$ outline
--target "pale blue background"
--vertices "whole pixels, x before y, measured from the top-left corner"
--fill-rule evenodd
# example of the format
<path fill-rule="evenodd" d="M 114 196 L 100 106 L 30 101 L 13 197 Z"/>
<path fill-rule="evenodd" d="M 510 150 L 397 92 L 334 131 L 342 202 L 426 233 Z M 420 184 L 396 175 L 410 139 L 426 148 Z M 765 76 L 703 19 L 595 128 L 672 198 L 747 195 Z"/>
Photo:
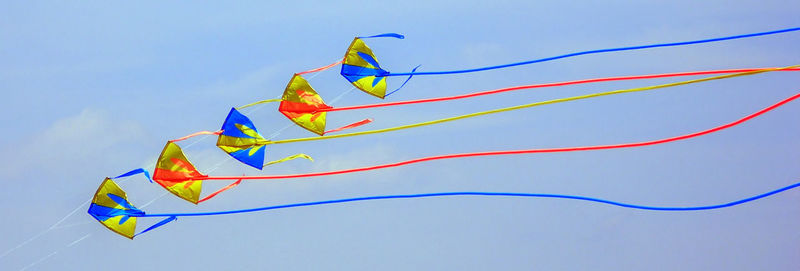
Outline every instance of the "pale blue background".
<path fill-rule="evenodd" d="M 642 211 L 566 200 L 474 197 L 378 201 L 291 209 L 221 217 L 184 218 L 131 241 L 106 230 L 85 213 L 85 204 L 104 177 L 152 164 L 166 140 L 201 130 L 217 130 L 230 107 L 280 95 L 291 74 L 339 60 L 353 36 L 399 31 L 407 36 L 406 40 L 378 39 L 368 41 L 384 67 L 400 73 L 420 64 L 425 71 L 492 65 L 592 49 L 707 38 L 800 26 L 800 1 L 395 1 L 390 4 L 373 2 L 217 3 L 183 1 L 154 4 L 111 3 L 104 1 L 80 5 L 63 2 L 4 1 L 0 6 L 0 83 L 2 115 L 0 215 L 0 270 L 158 270 L 800 270 L 800 191 L 793 191 L 734 208 L 701 212 L 671 213 Z M 736 128 L 686 141 L 637 149 L 448 160 L 342 176 L 276 181 L 250 181 L 200 206 L 193 206 L 136 177 L 121 181 L 132 202 L 149 212 L 211 211 L 370 195 L 456 191 L 490 191 L 575 194 L 641 204 L 676 206 L 723 203 L 800 181 L 800 103 L 795 102 Z M 269 146 L 268 160 L 304 151 L 317 162 L 293 161 L 258 172 L 228 159 L 218 170 L 210 170 L 227 159 L 209 137 L 184 149 L 201 170 L 210 174 L 282 174 L 350 168 L 447 153 L 621 143 L 662 138 L 698 131 L 732 121 L 800 91 L 800 75 L 781 72 L 532 108 L 424 128 L 352 138 Z M 758 38 L 692 46 L 579 57 L 516 68 L 463 75 L 416 77 L 389 101 L 453 95 L 509 86 L 598 77 L 715 69 L 800 65 L 800 32 Z M 523 91 L 459 101 L 329 114 L 329 128 L 371 117 L 376 121 L 360 130 L 387 127 L 561 97 L 683 80 L 677 79 L 619 82 Z M 271 104 L 247 112 L 266 136 L 290 123 Z M 351 87 L 334 70 L 310 79 L 313 86 L 329 101 Z M 334 105 L 352 105 L 380 102 L 372 97 L 352 90 Z M 292 125 L 277 138 L 305 137 L 311 134 Z M 157 220 L 142 219 L 140 230 Z M 206 191 L 227 183 L 208 184 Z M 48 229 L 78 207 L 52 230 Z"/>

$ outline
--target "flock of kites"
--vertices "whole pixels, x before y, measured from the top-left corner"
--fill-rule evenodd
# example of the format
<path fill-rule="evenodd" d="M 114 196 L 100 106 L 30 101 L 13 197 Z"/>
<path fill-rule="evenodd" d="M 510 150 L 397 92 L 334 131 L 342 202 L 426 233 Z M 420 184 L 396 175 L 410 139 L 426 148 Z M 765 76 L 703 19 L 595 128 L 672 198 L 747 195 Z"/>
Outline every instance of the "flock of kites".
<path fill-rule="evenodd" d="M 198 213 L 150 214 L 138 209 L 128 201 L 126 194 L 113 179 L 141 174 L 180 198 L 196 204 L 206 201 L 239 184 L 242 180 L 298 178 L 342 174 L 392 167 L 435 160 L 482 156 L 595 150 L 648 146 L 691 138 L 719 131 L 742 123 L 796 99 L 800 98 L 797 94 L 745 117 L 727 124 L 691 134 L 657 140 L 622 144 L 548 149 L 534 149 L 452 154 L 427 157 L 387 164 L 333 171 L 286 175 L 262 176 L 209 176 L 202 173 L 191 163 L 177 143 L 193 136 L 210 134 L 219 136 L 216 145 L 235 159 L 259 170 L 265 166 L 298 158 L 312 159 L 307 154 L 298 154 L 265 163 L 266 145 L 347 137 L 388 132 L 543 105 L 608 95 L 651 90 L 774 71 L 800 71 L 797 67 L 718 70 L 604 78 L 512 87 L 454 96 L 343 107 L 328 106 L 302 75 L 325 70 L 341 64 L 341 75 L 355 87 L 368 94 L 383 99 L 401 88 L 415 75 L 436 75 L 474 72 L 523 65 L 588 54 L 705 43 L 799 31 L 800 27 L 780 30 L 701 40 L 585 51 L 535 60 L 472 69 L 432 72 L 416 72 L 417 68 L 407 73 L 392 73 L 381 67 L 372 51 L 364 41 L 369 38 L 389 37 L 403 39 L 402 35 L 392 33 L 366 37 L 358 37 L 353 40 L 341 61 L 319 68 L 294 74 L 280 99 L 258 101 L 238 108 L 231 109 L 220 130 L 199 132 L 167 142 L 152 172 L 139 168 L 113 178 L 105 178 L 96 192 L 88 210 L 89 214 L 110 230 L 129 238 L 157 228 L 182 216 L 207 216 L 346 202 L 398 198 L 411 198 L 471 195 L 486 196 L 537 197 L 562 198 L 590 201 L 630 208 L 665 211 L 689 211 L 729 207 L 798 187 L 800 183 L 745 199 L 718 205 L 690 207 L 658 207 L 634 205 L 587 197 L 551 194 L 476 192 L 456 192 L 365 197 L 301 203 L 240 210 Z M 372 119 L 366 119 L 338 128 L 326 130 L 327 112 L 402 105 L 461 99 L 518 90 L 598 82 L 687 76 L 714 75 L 709 77 L 666 84 L 604 92 L 537 102 L 383 129 L 328 135 L 371 123 Z M 278 140 L 267 140 L 260 134 L 251 120 L 238 110 L 244 107 L 279 101 L 278 111 L 294 123 L 317 135 L 312 137 Z M 204 180 L 229 180 L 235 182 L 201 198 L 202 185 Z M 136 234 L 137 217 L 166 217 L 142 231 Z M 408 76 L 404 83 L 392 91 L 387 92 L 387 77 Z"/>

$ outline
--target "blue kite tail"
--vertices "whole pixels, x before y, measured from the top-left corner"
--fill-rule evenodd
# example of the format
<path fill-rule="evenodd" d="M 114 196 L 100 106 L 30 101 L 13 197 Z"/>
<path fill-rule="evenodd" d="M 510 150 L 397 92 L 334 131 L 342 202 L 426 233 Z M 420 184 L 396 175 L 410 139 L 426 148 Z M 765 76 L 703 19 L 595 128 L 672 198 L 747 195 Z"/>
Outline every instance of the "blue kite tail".
<path fill-rule="evenodd" d="M 401 86 L 394 90 L 384 95 L 384 98 L 396 92 L 402 88 L 413 76 L 413 73 L 422 65 L 418 65 L 410 72 L 411 74 L 404 82 Z"/>
<path fill-rule="evenodd" d="M 144 174 L 146 178 L 151 182 L 149 183 L 153 183 L 153 181 L 149 172 L 146 170 L 142 168 L 138 168 L 122 174 L 118 176 L 111 178 L 114 179 L 118 179 L 118 178 L 131 176 L 139 174 Z"/>
<path fill-rule="evenodd" d="M 776 34 L 796 31 L 800 30 L 800 26 L 794 28 L 790 28 L 772 31 L 755 33 L 708 39 L 681 42 L 656 44 L 637 46 L 613 48 L 585 51 L 538 59 L 514 63 L 461 70 L 422 72 L 416 73 L 393 73 L 385 76 L 427 75 L 433 75 L 452 74 L 476 72 L 510 67 L 530 64 L 583 55 L 620 51 L 637 50 L 651 48 L 676 46 L 705 43 L 746 38 Z"/>
<path fill-rule="evenodd" d="M 177 220 L 177 217 L 175 216 L 170 216 L 160 221 L 144 230 L 134 235 L 134 237 L 138 236 L 156 228 L 160 227 L 170 222 Z"/>
<path fill-rule="evenodd" d="M 517 193 L 495 192 L 451 192 L 401 195 L 391 195 L 351 198 L 280 205 L 256 208 L 214 212 L 180 213 L 148 214 L 132 215 L 130 216 L 145 217 L 184 216 L 204 216 L 221 215 L 252 212 L 308 206 L 333 204 L 349 202 L 391 199 L 399 199 L 454 196 L 486 196 L 509 197 L 553 198 L 567 199 L 599 203 L 634 209 L 657 211 L 694 211 L 718 209 L 730 207 L 767 197 L 789 190 L 800 187 L 800 183 L 796 183 L 791 185 L 768 192 L 743 199 L 721 204 L 700 206 L 680 207 L 669 207 L 638 205 L 625 203 L 590 197 L 570 195 L 554 194 Z"/>
<path fill-rule="evenodd" d="M 388 37 L 400 39 L 404 39 L 405 38 L 404 35 L 396 33 L 383 33 L 385 34 L 380 34 L 371 36 L 357 37 L 362 39 L 367 38 L 373 38 Z"/>

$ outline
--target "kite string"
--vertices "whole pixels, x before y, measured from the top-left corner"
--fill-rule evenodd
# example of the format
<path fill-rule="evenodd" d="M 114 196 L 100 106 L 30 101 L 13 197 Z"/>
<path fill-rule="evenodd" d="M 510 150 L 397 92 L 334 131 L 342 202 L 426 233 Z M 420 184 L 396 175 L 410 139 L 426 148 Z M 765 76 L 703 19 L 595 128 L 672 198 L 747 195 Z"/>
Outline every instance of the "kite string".
<path fill-rule="evenodd" d="M 305 71 L 298 73 L 295 74 L 297 75 L 305 75 L 303 74 L 313 73 L 326 70 L 335 66 L 343 63 L 344 61 L 344 59 L 342 59 L 338 61 L 328 65 L 321 67 Z"/>
<path fill-rule="evenodd" d="M 204 131 L 196 132 L 192 134 L 182 137 L 177 139 L 169 140 L 169 142 L 177 142 L 181 141 L 194 137 L 202 135 L 220 135 L 223 131 L 221 130 L 217 130 L 219 131 Z"/>
<path fill-rule="evenodd" d="M 669 43 L 665 43 L 637 46 L 624 47 L 593 50 L 571 53 L 558 56 L 544 58 L 533 60 L 514 63 L 470 69 L 445 71 L 423 72 L 397 73 L 390 73 L 384 76 L 428 75 L 454 74 L 461 73 L 465 73 L 490 70 L 536 63 L 543 62 L 565 58 L 584 55 L 611 52 L 643 49 L 686 45 L 706 43 L 719 41 L 739 39 L 753 37 L 776 34 L 796 31 L 800 30 L 800 27 L 796 27 L 779 30 L 739 35 L 717 38 L 690 41 Z"/>
<path fill-rule="evenodd" d="M 271 206 L 256 208 L 214 212 L 182 213 L 144 214 L 137 216 L 142 217 L 162 217 L 167 216 L 171 217 L 186 216 L 205 216 L 222 215 L 252 212 L 308 206 L 334 204 L 340 203 L 377 200 L 394 199 L 422 198 L 433 197 L 464 196 L 528 197 L 535 198 L 554 198 L 575 200 L 593 202 L 617 206 L 625 208 L 656 211 L 695 211 L 717 209 L 731 207 L 770 196 L 781 192 L 800 187 L 800 183 L 796 183 L 778 189 L 746 198 L 721 204 L 699 206 L 681 207 L 672 207 L 652 206 L 632 204 L 591 197 L 571 195 L 555 194 L 527 193 L 491 192 L 449 192 L 416 194 L 394 195 L 349 198 L 333 200 L 317 201 L 291 204 Z"/>
<path fill-rule="evenodd" d="M 544 105 L 604 96 L 618 94 L 644 91 L 664 88 L 722 79 L 744 76 L 785 69 L 796 68 L 800 65 L 787 66 L 789 67 L 762 69 L 753 71 L 703 78 L 651 86 L 603 92 L 544 101 L 515 106 L 485 111 L 436 120 L 381 129 L 319 137 L 312 137 L 289 139 L 279 140 L 266 142 L 266 144 L 278 144 L 296 142 L 311 141 L 347 137 L 370 134 L 374 134 L 438 124 L 472 117 L 510 111 Z"/>
<path fill-rule="evenodd" d="M 565 152 L 598 150 L 637 147 L 660 144 L 682 140 L 705 135 L 736 126 L 775 109 L 799 98 L 799 93 L 782 100 L 770 106 L 732 122 L 706 130 L 694 133 L 663 139 L 648 141 L 631 143 L 612 145 L 605 145 L 544 149 L 538 149 L 516 150 L 484 152 L 454 154 L 426 157 L 394 163 L 365 167 L 333 171 L 287 175 L 261 176 L 209 176 L 204 179 L 209 180 L 220 180 L 243 179 L 253 180 L 280 179 L 326 176 L 382 169 L 429 161 L 471 157 L 503 155 L 520 154 Z"/>

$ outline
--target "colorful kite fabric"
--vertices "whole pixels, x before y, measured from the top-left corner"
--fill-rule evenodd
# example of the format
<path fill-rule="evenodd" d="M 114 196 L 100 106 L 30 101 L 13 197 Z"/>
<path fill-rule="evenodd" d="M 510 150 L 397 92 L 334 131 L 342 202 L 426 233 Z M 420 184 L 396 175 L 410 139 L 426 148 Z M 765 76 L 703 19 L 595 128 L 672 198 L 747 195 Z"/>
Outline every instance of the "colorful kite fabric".
<path fill-rule="evenodd" d="M 341 70 L 341 75 L 345 77 L 353 86 L 371 95 L 382 99 L 385 97 L 387 85 L 386 78 L 389 72 L 381 68 L 373 52 L 364 42 L 360 37 L 355 37 L 347 50 Z"/>
<path fill-rule="evenodd" d="M 164 148 L 156 164 L 152 179 L 173 194 L 183 199 L 195 204 L 211 199 L 220 193 L 238 185 L 242 181 L 239 180 L 217 191 L 216 191 L 201 199 L 200 198 L 202 187 L 202 181 L 208 176 L 199 172 L 192 163 L 188 160 L 180 147 L 170 140 Z"/>
<path fill-rule="evenodd" d="M 88 213 L 107 228 L 121 235 L 132 239 L 134 237 L 137 220 L 136 215 L 143 215 L 144 212 L 134 207 L 127 199 L 126 193 L 114 182 L 109 178 L 105 178 L 96 192 L 89 207 Z"/>
<path fill-rule="evenodd" d="M 157 162 L 152 176 L 155 182 L 159 184 L 170 192 L 179 197 L 190 202 L 197 204 L 201 193 L 202 185 L 202 178 L 207 176 L 201 173 L 190 163 L 181 149 L 176 143 L 168 142 L 164 148 Z"/>
<path fill-rule="evenodd" d="M 110 178 L 106 178 L 101 184 L 94 196 L 88 212 L 93 217 L 99 222 L 109 229 L 121 235 L 131 239 L 139 235 L 164 225 L 178 218 L 175 216 L 170 216 L 158 222 L 139 233 L 135 233 L 137 221 L 137 217 L 141 217 L 146 214 L 135 207 L 128 201 L 126 193 Z"/>
<path fill-rule="evenodd" d="M 305 129 L 321 136 L 327 134 L 357 127 L 371 122 L 373 119 L 367 119 L 337 128 L 326 131 L 326 110 L 332 108 L 324 103 L 323 99 L 319 95 L 301 75 L 295 74 L 290 81 L 283 94 L 278 110 L 293 122 Z"/>
<path fill-rule="evenodd" d="M 219 136 L 216 145 L 231 156 L 243 163 L 244 163 L 260 170 L 264 167 L 265 153 L 265 145 L 266 139 L 260 135 L 251 120 L 232 107 L 221 128 L 222 132 Z"/>
<path fill-rule="evenodd" d="M 323 135 L 325 131 L 326 121 L 326 112 L 318 112 L 320 109 L 329 108 L 318 94 L 302 76 L 295 74 L 290 81 L 284 91 L 279 107 L 279 111 L 296 124 L 310 131 L 319 135 Z M 297 112 L 305 112 L 303 113 L 295 113 Z"/>

